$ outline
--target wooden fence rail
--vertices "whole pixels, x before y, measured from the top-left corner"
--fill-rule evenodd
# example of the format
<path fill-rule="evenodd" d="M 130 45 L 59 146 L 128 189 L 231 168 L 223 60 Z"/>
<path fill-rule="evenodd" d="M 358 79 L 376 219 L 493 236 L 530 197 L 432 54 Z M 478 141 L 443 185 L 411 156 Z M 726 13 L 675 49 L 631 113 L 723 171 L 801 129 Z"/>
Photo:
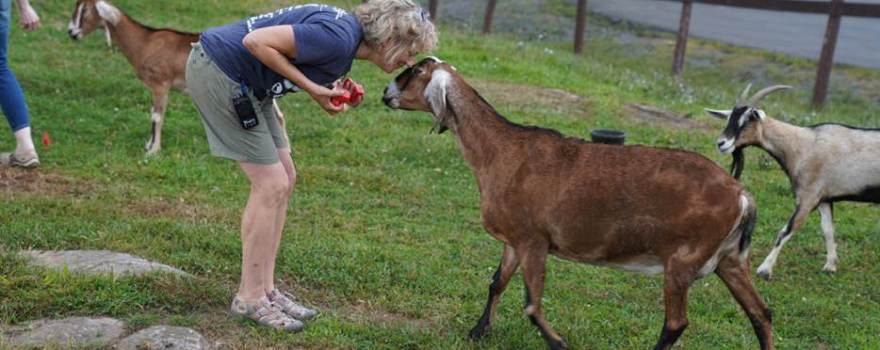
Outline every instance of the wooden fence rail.
<path fill-rule="evenodd" d="M 833 1 L 824 1 L 784 0 L 691 0 L 695 3 L 718 5 L 765 10 L 793 12 L 821 14 L 829 14 L 833 5 Z M 880 4 L 858 3 L 855 2 L 843 4 L 841 15 L 846 16 L 861 17 L 880 18 Z M 664 0 L 667 1 L 680 2 L 683 0 Z"/>
<path fill-rule="evenodd" d="M 833 65 L 833 58 L 842 16 L 880 18 L 880 4 L 854 3 L 846 3 L 842 0 L 832 0 L 823 2 L 798 0 L 663 0 L 683 3 L 676 46 L 673 57 L 672 72 L 675 76 L 680 76 L 684 68 L 684 60 L 688 37 L 692 3 L 727 6 L 763 10 L 821 14 L 828 14 L 829 18 L 817 70 L 817 75 L 812 102 L 814 107 L 819 108 L 824 104 L 826 98 L 831 69 Z M 582 53 L 586 24 L 587 0 L 578 0 L 574 37 L 574 51 L 577 55 Z M 488 0 L 482 30 L 484 34 L 491 32 L 496 0 Z M 436 20 L 438 16 L 437 9 L 439 0 L 428 0 L 430 15 Z"/>
<path fill-rule="evenodd" d="M 729 6 L 762 10 L 781 11 L 805 13 L 828 14 L 829 18 L 818 65 L 812 100 L 813 108 L 820 108 L 824 105 L 827 95 L 834 54 L 842 16 L 850 16 L 880 18 L 880 4 L 852 3 L 846 3 L 842 0 L 833 0 L 825 2 L 794 0 L 664 0 L 682 2 L 682 11 L 676 48 L 673 60 L 673 74 L 677 76 L 683 71 L 684 53 L 687 42 L 690 18 L 690 9 L 693 3 Z"/>

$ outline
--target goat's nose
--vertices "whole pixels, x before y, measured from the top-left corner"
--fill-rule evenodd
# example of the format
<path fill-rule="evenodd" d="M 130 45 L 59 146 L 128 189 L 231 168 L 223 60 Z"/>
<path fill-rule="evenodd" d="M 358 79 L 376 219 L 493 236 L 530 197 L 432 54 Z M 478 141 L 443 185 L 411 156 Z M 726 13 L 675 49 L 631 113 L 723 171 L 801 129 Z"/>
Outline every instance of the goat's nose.
<path fill-rule="evenodd" d="M 717 147 L 719 147 L 719 148 L 723 146 L 726 142 L 725 140 L 718 140 L 717 143 Z"/>

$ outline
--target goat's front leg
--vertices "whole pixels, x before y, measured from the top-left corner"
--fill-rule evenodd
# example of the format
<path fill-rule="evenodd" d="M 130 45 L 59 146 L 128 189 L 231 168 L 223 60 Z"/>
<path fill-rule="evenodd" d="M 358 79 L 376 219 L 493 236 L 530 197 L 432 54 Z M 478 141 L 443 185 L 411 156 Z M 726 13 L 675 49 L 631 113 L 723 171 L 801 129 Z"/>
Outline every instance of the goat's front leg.
<path fill-rule="evenodd" d="M 664 303 L 666 316 L 660 337 L 654 348 L 656 350 L 664 350 L 671 349 L 674 344 L 679 338 L 689 323 L 686 315 L 687 309 L 687 299 L 689 286 L 694 277 L 690 272 L 699 270 L 684 265 L 673 258 L 673 261 L 666 264 L 665 269 Z"/>
<path fill-rule="evenodd" d="M 817 200 L 799 200 L 794 212 L 789 221 L 778 234 L 773 247 L 771 251 L 762 263 L 757 270 L 757 274 L 764 279 L 769 281 L 772 277 L 772 272 L 779 254 L 783 246 L 792 236 L 792 234 L 802 226 L 809 214 L 817 204 Z"/>
<path fill-rule="evenodd" d="M 499 266 L 493 276 L 493 280 L 489 287 L 488 299 L 483 313 L 476 325 L 469 333 L 469 337 L 474 340 L 482 338 L 490 328 L 500 296 L 518 267 L 519 261 L 512 246 L 505 245 Z"/>
<path fill-rule="evenodd" d="M 837 246 L 834 237 L 833 214 L 833 205 L 829 202 L 824 202 L 817 207 L 821 217 L 821 227 L 825 238 L 827 255 L 825 265 L 823 266 L 823 270 L 829 272 L 837 272 L 837 267 L 838 259 L 836 251 Z"/>
<path fill-rule="evenodd" d="M 547 242 L 520 247 L 516 247 L 516 252 L 520 259 L 523 270 L 526 294 L 525 313 L 533 324 L 538 327 L 541 333 L 551 350 L 567 349 L 568 347 L 562 338 L 552 328 L 545 319 L 541 310 L 542 295 L 545 281 L 546 258 L 548 251 Z"/>
<path fill-rule="evenodd" d="M 146 143 L 146 156 L 157 154 L 161 147 L 161 132 L 164 121 L 164 117 L 167 104 L 170 86 L 166 84 L 161 84 L 156 86 L 152 86 L 151 90 L 153 98 L 153 105 L 151 109 L 151 137 Z"/>

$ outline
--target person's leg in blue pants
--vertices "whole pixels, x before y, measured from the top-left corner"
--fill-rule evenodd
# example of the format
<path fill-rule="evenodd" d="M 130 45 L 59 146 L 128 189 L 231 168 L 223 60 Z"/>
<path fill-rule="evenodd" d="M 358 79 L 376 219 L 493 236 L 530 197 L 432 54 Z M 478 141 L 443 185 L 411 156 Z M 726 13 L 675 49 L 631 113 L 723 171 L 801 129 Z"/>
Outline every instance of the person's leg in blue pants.
<path fill-rule="evenodd" d="M 0 0 L 0 105 L 16 139 L 16 148 L 14 152 L 0 155 L 0 163 L 17 166 L 31 167 L 39 164 L 32 138 L 28 110 L 20 84 L 8 64 L 8 41 L 11 18 L 11 0 Z"/>

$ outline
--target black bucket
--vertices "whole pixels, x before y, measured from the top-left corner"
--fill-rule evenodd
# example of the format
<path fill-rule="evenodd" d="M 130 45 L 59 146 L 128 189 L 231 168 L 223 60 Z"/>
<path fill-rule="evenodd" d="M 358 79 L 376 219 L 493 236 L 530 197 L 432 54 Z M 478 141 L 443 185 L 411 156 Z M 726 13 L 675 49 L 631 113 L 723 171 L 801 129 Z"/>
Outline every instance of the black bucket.
<path fill-rule="evenodd" d="M 600 129 L 596 129 L 591 132 L 591 138 L 593 142 L 607 144 L 622 145 L 625 143 L 625 139 L 626 135 L 625 132 L 613 130 Z"/>

